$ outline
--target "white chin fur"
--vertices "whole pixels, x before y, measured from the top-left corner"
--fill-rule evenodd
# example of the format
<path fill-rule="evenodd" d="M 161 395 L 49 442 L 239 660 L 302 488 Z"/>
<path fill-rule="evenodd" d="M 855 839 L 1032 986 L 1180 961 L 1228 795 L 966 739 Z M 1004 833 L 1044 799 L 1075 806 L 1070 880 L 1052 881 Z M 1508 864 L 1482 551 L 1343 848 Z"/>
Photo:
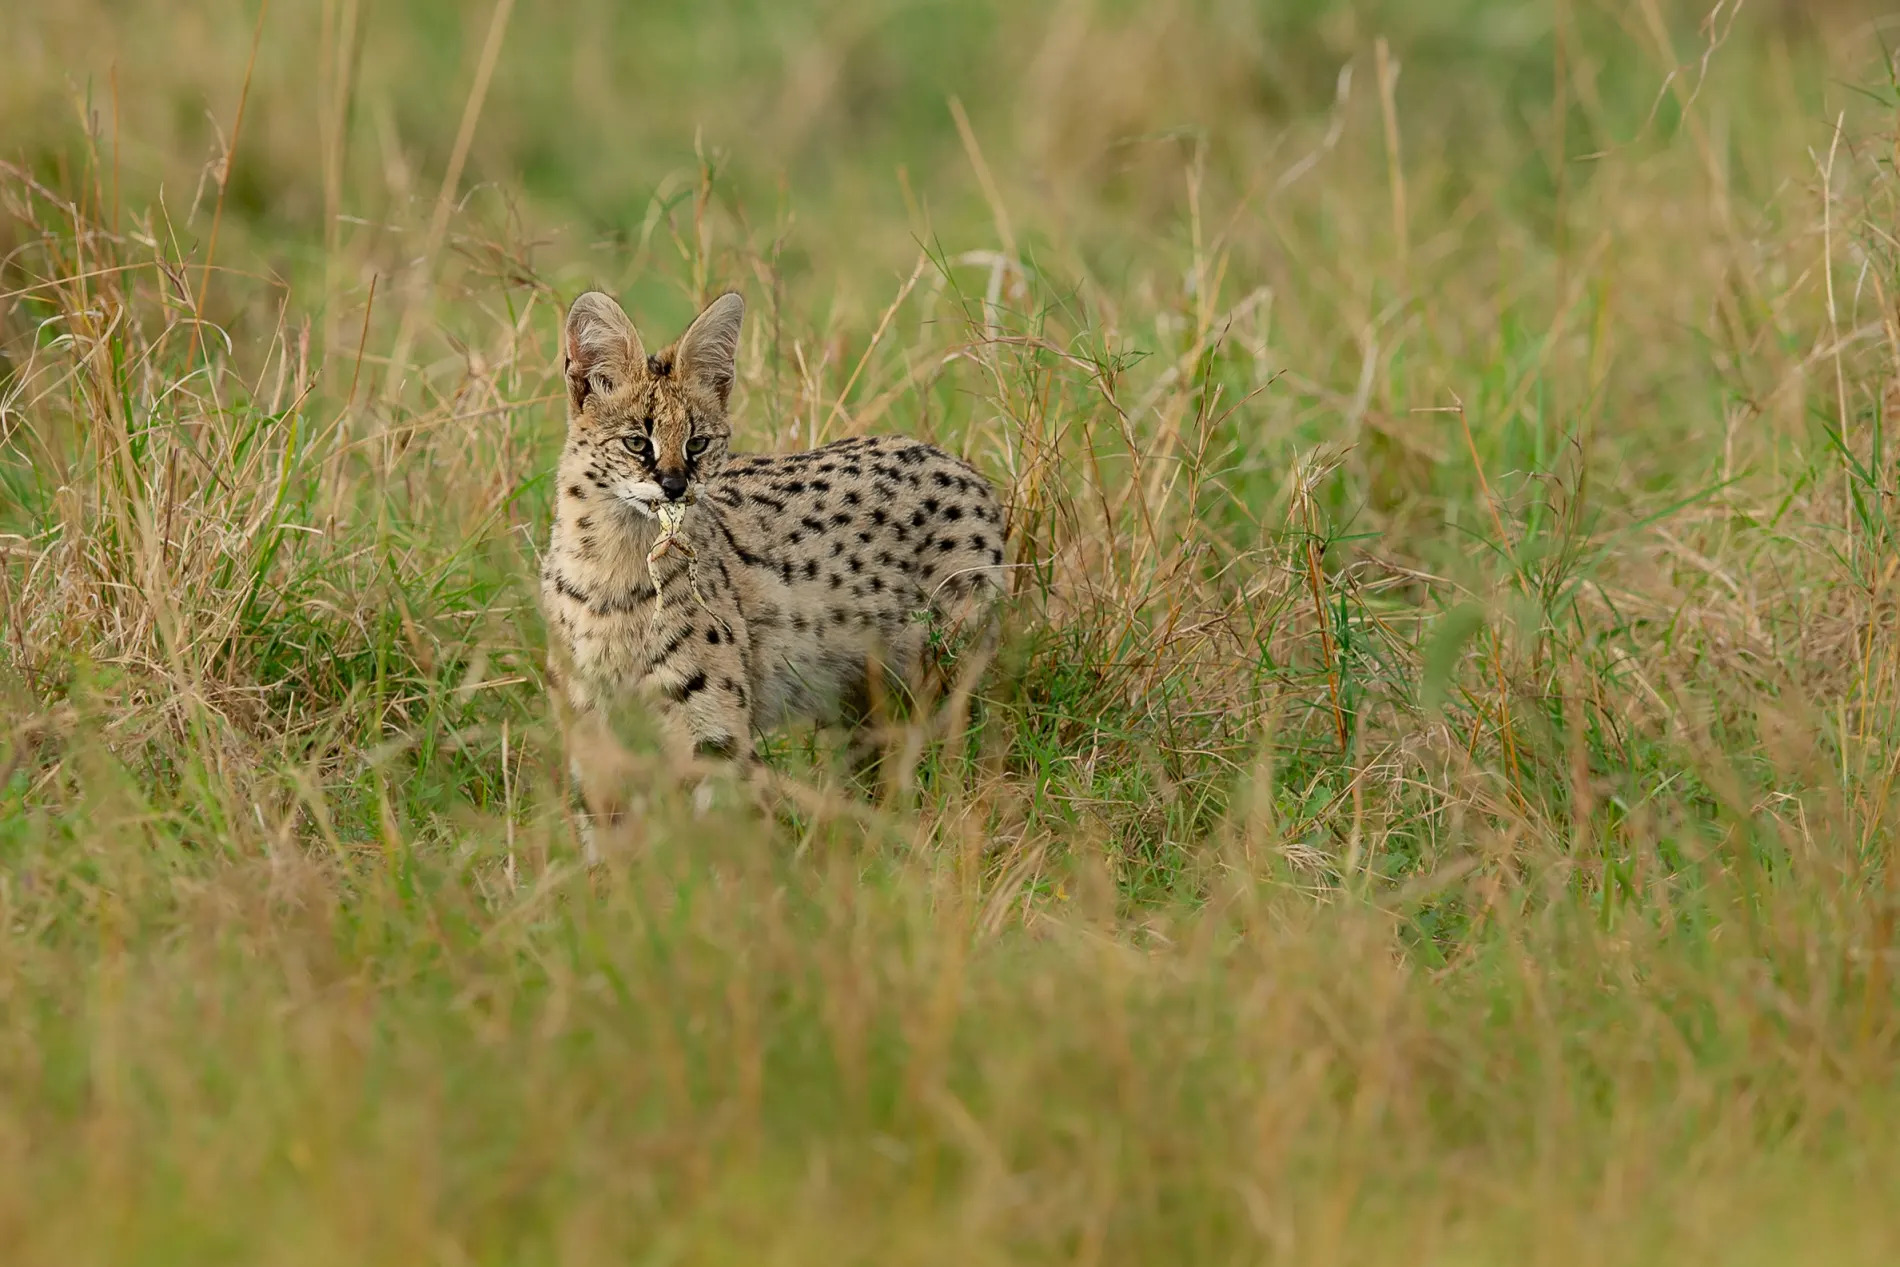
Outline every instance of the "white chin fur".
<path fill-rule="evenodd" d="M 623 486 L 619 491 L 620 500 L 632 509 L 651 518 L 652 512 L 652 504 L 663 500 L 664 496 L 663 490 L 654 482 L 642 482 Z"/>

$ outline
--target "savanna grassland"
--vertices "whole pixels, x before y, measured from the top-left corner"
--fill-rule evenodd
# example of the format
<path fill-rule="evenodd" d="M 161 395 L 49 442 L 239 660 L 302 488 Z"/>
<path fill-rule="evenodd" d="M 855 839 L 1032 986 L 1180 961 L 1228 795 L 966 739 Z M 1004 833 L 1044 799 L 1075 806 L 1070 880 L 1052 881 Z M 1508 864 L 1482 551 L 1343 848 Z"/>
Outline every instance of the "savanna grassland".
<path fill-rule="evenodd" d="M 6 1263 L 1888 1263 L 1900 1258 L 1900 988 L 1896 972 L 1900 527 L 1891 425 L 1900 413 L 1900 27 L 1876 5 L 1672 0 L 1100 0 L 625 6 L 594 0 L 21 1 L 0 15 L 0 1250 Z M 647 763 L 648 808 L 599 867 L 583 865 L 546 678 L 535 582 L 562 428 L 557 338 L 562 304 L 590 285 L 618 294 L 652 341 L 729 285 L 749 300 L 734 408 L 742 448 L 790 449 L 860 432 L 902 431 L 970 456 L 1010 505 L 1008 634 L 965 725 L 912 710 L 875 798 L 851 784 L 827 735 L 775 736 L 772 764 L 805 791 L 770 813 L 693 808 Z"/>

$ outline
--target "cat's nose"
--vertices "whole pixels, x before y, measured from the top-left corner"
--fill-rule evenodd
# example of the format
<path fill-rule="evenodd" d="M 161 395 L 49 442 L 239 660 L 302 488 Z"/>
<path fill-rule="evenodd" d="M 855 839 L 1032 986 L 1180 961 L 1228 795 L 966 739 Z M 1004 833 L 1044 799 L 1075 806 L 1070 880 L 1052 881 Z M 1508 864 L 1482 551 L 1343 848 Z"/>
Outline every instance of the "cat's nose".
<path fill-rule="evenodd" d="M 688 479 L 682 474 L 662 474 L 659 480 L 660 488 L 669 500 L 677 501 L 684 495 L 688 486 Z"/>

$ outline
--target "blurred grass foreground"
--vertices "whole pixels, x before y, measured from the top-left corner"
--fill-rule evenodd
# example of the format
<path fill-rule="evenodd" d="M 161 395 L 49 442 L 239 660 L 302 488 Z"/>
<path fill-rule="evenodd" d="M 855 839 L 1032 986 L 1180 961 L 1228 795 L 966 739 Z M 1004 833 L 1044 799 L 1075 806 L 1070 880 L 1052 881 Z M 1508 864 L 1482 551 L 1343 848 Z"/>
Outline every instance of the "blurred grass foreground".
<path fill-rule="evenodd" d="M 1900 1000 L 1894 940 L 1900 720 L 1894 422 L 1900 414 L 1900 23 L 1850 0 L 1091 0 L 628 6 L 598 1 L 70 0 L 8 5 L 0 30 L 0 1258 L 7 1263 L 1888 1263 L 1900 1260 Z M 583 867 L 545 688 L 533 583 L 561 430 L 555 339 L 562 302 L 601 285 L 662 336 L 719 287 L 749 299 L 735 414 L 746 447 L 784 450 L 866 430 L 922 435 L 968 455 L 1008 491 L 1012 583 L 1006 649 L 955 741 L 919 717 L 902 740 L 917 769 L 866 800 L 823 735 L 778 735 L 770 759 L 812 794 L 776 814 L 697 817 L 656 781 L 632 848 Z"/>

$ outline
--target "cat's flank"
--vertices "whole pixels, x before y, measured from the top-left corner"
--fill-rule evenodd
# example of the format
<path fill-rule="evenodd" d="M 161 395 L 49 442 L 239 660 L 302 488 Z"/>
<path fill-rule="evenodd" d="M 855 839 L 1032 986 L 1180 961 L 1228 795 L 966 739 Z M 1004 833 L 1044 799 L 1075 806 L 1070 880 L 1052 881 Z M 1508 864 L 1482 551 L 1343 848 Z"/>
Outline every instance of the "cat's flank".
<path fill-rule="evenodd" d="M 568 423 L 542 588 L 555 682 L 571 709 L 570 756 L 592 812 L 614 815 L 625 793 L 588 776 L 590 744 L 607 742 L 603 714 L 625 703 L 650 710 L 669 749 L 680 756 L 714 754 L 752 765 L 755 734 L 794 720 L 857 723 L 864 718 L 873 664 L 908 678 L 927 650 L 932 616 L 957 626 L 988 615 L 1001 589 L 1004 520 L 994 489 L 971 466 L 933 446 L 897 437 L 862 437 L 785 455 L 735 455 L 728 409 L 744 304 L 733 292 L 713 300 L 673 345 L 650 355 L 620 304 L 601 292 L 587 292 L 572 304 L 563 331 Z"/>

